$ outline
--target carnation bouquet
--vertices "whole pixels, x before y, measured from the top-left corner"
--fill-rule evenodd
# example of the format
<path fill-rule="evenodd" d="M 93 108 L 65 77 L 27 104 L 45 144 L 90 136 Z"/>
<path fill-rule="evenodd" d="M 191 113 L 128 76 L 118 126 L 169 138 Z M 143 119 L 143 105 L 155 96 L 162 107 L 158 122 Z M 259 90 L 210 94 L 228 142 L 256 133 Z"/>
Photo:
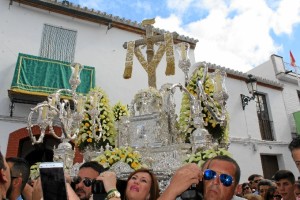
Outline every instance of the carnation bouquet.
<path fill-rule="evenodd" d="M 228 122 L 224 127 L 220 124 L 214 119 L 212 115 L 204 105 L 201 101 L 201 106 L 203 107 L 202 114 L 203 114 L 204 128 L 211 134 L 213 138 L 219 142 L 224 141 L 228 142 Z M 188 95 L 184 93 L 182 100 L 179 120 L 179 124 L 181 128 L 181 138 L 186 142 L 190 143 L 190 136 L 195 129 L 193 125 L 190 120 L 190 101 Z M 187 86 L 188 91 L 195 96 L 197 95 L 197 80 L 202 78 L 204 69 L 200 67 L 193 74 Z M 209 73 L 208 72 L 204 84 L 204 90 L 206 94 L 213 98 L 214 92 L 214 85 Z M 214 104 L 217 106 L 212 109 L 221 109 L 218 103 L 215 100 Z M 228 115 L 226 115 L 226 121 L 228 121 Z"/>
<path fill-rule="evenodd" d="M 126 105 L 124 105 L 120 102 L 119 102 L 113 106 L 113 112 L 115 121 L 119 121 L 122 116 L 128 116 L 129 114 L 128 110 Z"/>
<path fill-rule="evenodd" d="M 136 170 L 141 168 L 141 156 L 139 152 L 135 151 L 130 147 L 121 147 L 119 148 L 115 148 L 111 150 L 107 150 L 102 154 L 93 159 L 93 160 L 98 162 L 99 163 L 105 168 L 109 168 L 115 163 L 119 161 L 123 161 L 123 162 L 128 164 L 132 169 Z"/>
<path fill-rule="evenodd" d="M 91 93 L 97 91 L 101 93 L 102 95 L 99 101 L 99 105 L 98 109 L 100 110 L 100 113 L 98 117 L 100 121 L 102 128 L 102 136 L 100 140 L 96 141 L 92 133 L 92 126 L 93 122 L 90 115 L 86 112 L 84 118 L 81 124 L 80 131 L 77 138 L 75 142 L 78 147 L 81 151 L 84 151 L 87 146 L 88 146 L 92 148 L 100 149 L 101 145 L 103 148 L 108 142 L 110 145 L 114 145 L 115 140 L 116 132 L 114 124 L 114 119 L 113 112 L 110 106 L 108 97 L 107 96 L 102 89 L 98 88 L 96 88 L 91 90 L 89 94 L 86 96 L 90 97 Z M 91 104 L 88 100 L 85 105 L 85 109 L 88 110 L 91 106 Z M 99 134 L 99 130 L 97 127 L 96 133 Z"/>

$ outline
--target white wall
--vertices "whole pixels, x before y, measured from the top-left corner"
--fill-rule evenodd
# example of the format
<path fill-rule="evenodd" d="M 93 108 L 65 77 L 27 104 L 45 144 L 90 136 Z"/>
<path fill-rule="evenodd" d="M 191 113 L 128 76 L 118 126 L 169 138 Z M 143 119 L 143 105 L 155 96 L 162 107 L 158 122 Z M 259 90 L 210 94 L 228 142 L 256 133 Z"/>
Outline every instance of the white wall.
<path fill-rule="evenodd" d="M 130 103 L 134 95 L 137 91 L 148 87 L 146 73 L 135 58 L 134 62 L 132 78 L 126 81 L 122 77 L 124 69 L 126 50 L 122 47 L 124 42 L 140 39 L 140 35 L 135 34 L 114 28 L 107 31 L 107 27 L 105 26 L 76 19 L 33 8 L 14 2 L 10 9 L 8 6 L 9 1 L 3 0 L 0 3 L 0 65 L 0 116 L 9 116 L 9 100 L 7 95 L 7 91 L 10 87 L 19 51 L 20 52 L 39 56 L 41 36 L 44 23 L 62 27 L 78 31 L 75 55 L 75 61 L 85 65 L 96 67 L 96 85 L 101 87 L 108 95 L 112 104 L 120 101 L 126 104 Z M 233 139 L 229 149 L 242 168 L 242 181 L 245 181 L 251 173 L 262 173 L 260 158 L 261 153 L 281 154 L 283 158 L 280 163 L 282 167 L 293 167 L 293 172 L 297 172 L 287 150 L 287 146 L 286 142 L 290 140 L 290 130 L 287 124 L 287 117 L 282 99 L 281 92 L 265 88 L 259 88 L 260 91 L 268 94 L 268 102 L 271 107 L 271 115 L 274 122 L 274 126 L 277 139 L 283 142 L 279 145 L 272 145 L 272 149 L 263 144 L 258 144 L 256 152 L 254 152 L 250 143 L 244 142 L 239 142 L 233 138 L 246 139 L 250 138 L 258 140 L 261 139 L 256 111 L 255 102 L 251 101 L 244 111 L 242 110 L 240 94 L 249 95 L 245 82 L 235 79 L 227 78 L 226 83 L 229 95 L 229 99 L 227 105 L 230 116 L 230 135 Z M 166 77 L 164 74 L 166 64 L 164 56 L 157 70 L 157 85 L 159 89 L 163 83 L 172 82 L 170 83 L 184 82 L 184 75 L 177 66 L 175 76 Z M 0 140 L 1 152 L 6 153 L 8 135 L 15 130 L 26 126 L 26 124 L 20 123 L 16 124 L 3 121 L 0 121 L 1 133 Z M 15 104 L 14 116 L 27 117 L 32 105 Z M 258 73 L 262 76 L 267 75 L 271 72 L 264 69 Z M 194 64 L 194 52 L 190 51 L 190 57 Z M 180 109 L 179 97 L 178 93 L 177 104 L 177 109 Z"/>
<path fill-rule="evenodd" d="M 230 152 L 240 165 L 242 171 L 241 178 L 241 182 L 247 181 L 248 176 L 254 173 L 263 174 L 261 163 L 261 155 L 277 155 L 280 169 L 289 169 L 293 171 L 295 175 L 299 173 L 298 172 L 288 150 L 288 144 L 291 140 L 291 130 L 289 124 L 289 119 L 285 109 L 284 98 L 281 90 L 277 90 L 259 85 L 258 84 L 257 91 L 266 95 L 267 102 L 269 110 L 270 119 L 273 123 L 274 137 L 277 141 L 265 141 L 261 140 L 261 137 L 256 108 L 256 103 L 253 99 L 245 108 L 245 110 L 242 109 L 240 93 L 249 96 L 250 96 L 245 82 L 237 79 L 227 78 L 226 81 L 226 85 L 229 95 L 227 106 L 230 118 L 230 133 L 231 143 L 229 147 Z"/>
<path fill-rule="evenodd" d="M 269 80 L 277 81 L 277 79 L 275 75 L 274 70 L 272 63 L 272 62 L 273 61 L 269 60 L 265 62 L 256 67 L 253 68 L 247 72 L 247 73 L 260 76 L 261 77 L 263 77 Z"/>
<path fill-rule="evenodd" d="M 13 77 L 15 67 L 19 52 L 38 56 L 39 54 L 42 33 L 44 23 L 77 31 L 77 36 L 75 56 L 75 61 L 82 64 L 95 67 L 96 71 L 96 86 L 100 87 L 107 93 L 112 105 L 120 101 L 125 104 L 129 104 L 138 90 L 148 88 L 148 82 L 146 73 L 136 58 L 134 58 L 134 65 L 131 79 L 127 80 L 123 79 L 123 73 L 125 66 L 125 61 L 126 51 L 123 47 L 124 42 L 141 39 L 141 35 L 136 34 L 112 27 L 114 28 L 107 31 L 107 26 L 101 25 L 54 13 L 30 7 L 14 2 L 12 6 L 8 6 L 9 1 L 0 1 L 0 62 L 1 66 L 0 71 L 0 82 L 1 86 L 0 91 L 0 116 L 9 116 L 9 99 L 6 91 L 10 88 Z M 157 88 L 159 89 L 161 85 L 168 82 L 173 83 L 184 82 L 184 74 L 177 66 L 175 76 L 165 76 L 166 61 L 165 55 L 157 68 Z M 14 116 L 19 117 L 27 117 L 33 105 L 15 104 Z M 4 137 L 0 139 L 0 144 L 5 153 L 8 140 Z M 194 53 L 192 49 L 189 55 L 192 63 L 194 63 Z M 181 94 L 176 94 L 178 105 Z M 178 61 L 176 51 L 174 51 L 176 59 L 176 66 Z M 4 136 L 11 132 L 3 132 Z M 180 106 L 176 107 L 179 111 Z"/>

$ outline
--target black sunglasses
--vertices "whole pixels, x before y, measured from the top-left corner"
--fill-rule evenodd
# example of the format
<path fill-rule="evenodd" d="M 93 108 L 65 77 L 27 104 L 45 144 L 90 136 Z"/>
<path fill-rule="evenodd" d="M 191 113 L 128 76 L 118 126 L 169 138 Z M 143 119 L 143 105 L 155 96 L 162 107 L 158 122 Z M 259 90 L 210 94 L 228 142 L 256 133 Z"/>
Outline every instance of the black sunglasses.
<path fill-rule="evenodd" d="M 82 180 L 83 182 L 83 183 L 86 187 L 90 187 L 93 183 L 94 180 L 92 179 L 86 178 L 82 179 L 82 178 L 78 176 L 73 178 L 73 183 L 76 185 L 80 183 Z"/>
<path fill-rule="evenodd" d="M 216 178 L 217 176 L 218 175 L 220 179 L 220 182 L 226 187 L 227 187 L 231 186 L 234 181 L 233 182 L 233 177 L 227 174 L 221 174 L 220 175 L 216 174 L 218 173 L 210 169 L 206 169 L 203 174 L 204 181 L 205 180 L 211 180 Z"/>
<path fill-rule="evenodd" d="M 246 190 L 251 188 L 248 186 L 244 187 L 243 190 Z"/>

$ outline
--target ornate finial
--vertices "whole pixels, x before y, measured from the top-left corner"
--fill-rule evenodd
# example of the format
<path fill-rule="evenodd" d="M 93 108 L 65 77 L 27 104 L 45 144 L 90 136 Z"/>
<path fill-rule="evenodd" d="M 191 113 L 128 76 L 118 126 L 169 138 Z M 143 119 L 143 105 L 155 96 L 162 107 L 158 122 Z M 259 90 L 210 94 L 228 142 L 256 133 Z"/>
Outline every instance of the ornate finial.
<path fill-rule="evenodd" d="M 155 18 L 151 18 L 153 19 L 146 19 L 142 21 L 141 25 L 144 26 L 151 25 L 155 23 Z"/>

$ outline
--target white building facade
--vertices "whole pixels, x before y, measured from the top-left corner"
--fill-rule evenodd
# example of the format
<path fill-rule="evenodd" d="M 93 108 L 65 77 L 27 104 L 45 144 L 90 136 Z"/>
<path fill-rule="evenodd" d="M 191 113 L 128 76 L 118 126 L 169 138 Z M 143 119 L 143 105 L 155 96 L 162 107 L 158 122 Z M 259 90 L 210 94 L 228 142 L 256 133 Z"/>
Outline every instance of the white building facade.
<path fill-rule="evenodd" d="M 19 52 L 36 56 L 40 55 L 42 38 L 45 25 L 57 27 L 76 32 L 74 61 L 86 65 L 95 67 L 96 75 L 96 85 L 102 88 L 107 94 L 113 104 L 119 101 L 128 105 L 136 92 L 141 89 L 147 88 L 147 75 L 136 58 L 134 61 L 132 79 L 126 80 L 122 77 L 125 65 L 126 51 L 123 47 L 124 42 L 140 39 L 146 32 L 139 24 L 84 8 L 79 8 L 75 5 L 63 5 L 52 0 L 36 1 L 18 1 L 0 0 L 0 62 L 1 66 L 0 71 L 1 80 L 0 97 L 0 123 L 1 129 L 0 144 L 1 150 L 4 154 L 11 155 L 7 150 L 10 135 L 15 131 L 26 127 L 26 119 L 33 105 L 15 103 L 12 118 L 10 114 L 10 100 L 6 92 L 10 88 Z M 230 138 L 231 142 L 229 150 L 241 167 L 242 173 L 241 181 L 246 181 L 248 176 L 253 173 L 264 174 L 268 173 L 265 162 L 277 163 L 279 169 L 291 169 L 296 175 L 297 171 L 287 147 L 292 137 L 291 133 L 294 132 L 290 116 L 299 104 L 288 107 L 289 93 L 286 88 L 286 84 L 276 78 L 276 75 L 272 76 L 272 67 L 274 63 L 269 62 L 267 67 L 259 72 L 259 67 L 250 71 L 258 80 L 258 92 L 265 96 L 271 130 L 272 139 L 264 140 L 262 136 L 257 111 L 257 102 L 250 101 L 243 111 L 240 94 L 249 95 L 246 84 L 247 74 L 227 69 L 226 86 L 229 94 L 229 98 L 227 106 L 230 118 Z M 184 83 L 184 76 L 181 70 L 177 67 L 175 76 L 165 76 L 165 55 L 157 68 L 157 88 L 166 83 Z M 190 56 L 191 62 L 195 64 L 194 51 L 197 41 L 188 37 L 180 36 L 176 42 L 188 42 L 191 46 Z M 292 99 L 296 102 L 295 97 L 299 98 L 295 94 Z M 177 65 L 178 59 L 175 53 Z"/>

